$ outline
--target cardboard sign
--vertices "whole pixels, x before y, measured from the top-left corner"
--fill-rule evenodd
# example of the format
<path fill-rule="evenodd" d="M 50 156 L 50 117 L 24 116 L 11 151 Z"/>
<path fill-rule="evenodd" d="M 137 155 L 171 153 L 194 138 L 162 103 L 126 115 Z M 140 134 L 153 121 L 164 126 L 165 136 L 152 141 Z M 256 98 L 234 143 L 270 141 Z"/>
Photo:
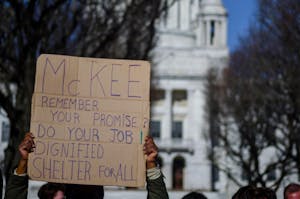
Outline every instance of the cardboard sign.
<path fill-rule="evenodd" d="M 31 130 L 35 137 L 36 148 L 30 155 L 28 165 L 28 173 L 31 179 L 51 182 L 102 185 L 116 185 L 134 187 L 145 185 L 145 160 L 143 152 L 144 137 L 148 134 L 149 112 L 150 64 L 145 61 L 88 58 L 43 54 L 37 59 L 36 76 L 34 93 L 32 99 Z"/>

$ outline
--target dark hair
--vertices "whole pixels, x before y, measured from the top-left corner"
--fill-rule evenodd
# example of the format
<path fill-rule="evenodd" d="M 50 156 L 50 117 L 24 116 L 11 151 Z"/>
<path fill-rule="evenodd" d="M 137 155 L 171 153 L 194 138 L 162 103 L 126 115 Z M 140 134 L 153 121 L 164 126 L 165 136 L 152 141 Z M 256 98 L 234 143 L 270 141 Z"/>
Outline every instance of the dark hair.
<path fill-rule="evenodd" d="M 67 199 L 103 199 L 104 197 L 104 193 L 103 186 L 93 185 L 86 185 L 70 184 L 66 184 L 66 194 L 65 194 Z"/>
<path fill-rule="evenodd" d="M 64 192 L 65 194 L 65 186 L 63 184 L 55 183 L 47 183 L 43 185 L 39 188 L 38 195 L 39 199 L 53 199 L 57 192 L 60 191 Z"/>
<path fill-rule="evenodd" d="M 293 193 L 298 192 L 300 191 L 300 185 L 295 183 L 290 183 L 292 184 L 287 185 L 284 190 L 284 198 L 287 199 L 289 194 Z"/>
<path fill-rule="evenodd" d="M 242 187 L 233 195 L 232 199 L 275 199 L 277 198 L 275 193 L 272 189 L 268 188 L 262 188 L 264 187 L 258 188 L 254 186 L 249 185 L 247 186 Z"/>
<path fill-rule="evenodd" d="M 201 193 L 193 192 L 188 193 L 187 195 L 183 196 L 183 198 L 181 199 L 207 199 L 207 197 Z"/>

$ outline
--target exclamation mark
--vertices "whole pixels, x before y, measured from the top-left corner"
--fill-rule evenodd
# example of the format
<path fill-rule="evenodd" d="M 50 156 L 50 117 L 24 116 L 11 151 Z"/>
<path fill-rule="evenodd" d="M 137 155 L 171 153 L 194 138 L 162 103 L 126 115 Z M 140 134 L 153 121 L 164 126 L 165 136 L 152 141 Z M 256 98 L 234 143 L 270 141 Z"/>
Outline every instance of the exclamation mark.
<path fill-rule="evenodd" d="M 143 133 L 141 129 L 140 134 L 140 144 L 142 144 L 143 138 Z"/>

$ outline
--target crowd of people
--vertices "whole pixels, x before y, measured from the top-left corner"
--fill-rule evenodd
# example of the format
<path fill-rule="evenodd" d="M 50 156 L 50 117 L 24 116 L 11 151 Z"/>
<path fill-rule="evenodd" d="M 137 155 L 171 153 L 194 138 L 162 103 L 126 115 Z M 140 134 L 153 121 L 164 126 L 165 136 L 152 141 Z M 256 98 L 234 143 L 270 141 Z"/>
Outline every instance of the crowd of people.
<path fill-rule="evenodd" d="M 11 174 L 5 189 L 4 199 L 27 199 L 29 178 L 27 174 L 27 164 L 29 153 L 33 152 L 35 147 L 34 138 L 33 133 L 27 133 L 19 146 L 20 159 L 16 168 Z M 49 182 L 40 187 L 38 194 L 39 199 L 104 199 L 104 193 L 103 186 L 91 185 L 61 184 Z M 169 198 L 165 184 L 163 175 L 160 169 L 156 163 L 156 161 L 158 154 L 158 149 L 152 138 L 148 136 L 146 136 L 143 149 L 146 157 L 146 169 L 147 175 L 146 179 L 147 185 L 147 199 L 167 199 Z M 257 187 L 249 185 L 240 188 L 232 197 L 232 199 L 276 199 L 276 195 L 275 191 L 269 188 Z M 285 187 L 283 195 L 285 199 L 300 199 L 300 184 L 292 183 Z M 195 192 L 190 192 L 181 199 L 207 199 L 207 197 L 201 193 Z M 0 169 L 0 199 L 2 198 L 2 194 L 3 181 Z"/>
<path fill-rule="evenodd" d="M 232 199 L 277 199 L 275 191 L 269 188 L 261 187 L 257 187 L 249 185 L 250 186 L 245 186 L 240 188 L 233 196 Z M 285 199 L 300 199 L 300 185 L 295 183 L 292 183 L 287 186 L 286 186 L 284 190 L 283 197 Z"/>

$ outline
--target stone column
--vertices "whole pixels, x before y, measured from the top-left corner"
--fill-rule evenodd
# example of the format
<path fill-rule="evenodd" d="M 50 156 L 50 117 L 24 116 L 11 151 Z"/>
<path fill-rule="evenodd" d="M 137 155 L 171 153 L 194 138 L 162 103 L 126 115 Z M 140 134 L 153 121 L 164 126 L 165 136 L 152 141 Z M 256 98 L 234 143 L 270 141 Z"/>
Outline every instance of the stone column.
<path fill-rule="evenodd" d="M 221 25 L 222 29 L 221 31 L 222 37 L 222 41 L 221 45 L 224 46 L 226 46 L 227 40 L 227 21 L 225 17 L 221 20 Z"/>
<path fill-rule="evenodd" d="M 221 22 L 218 20 L 216 20 L 215 23 L 215 41 L 214 45 L 216 46 L 220 46 L 221 40 Z"/>
<path fill-rule="evenodd" d="M 169 139 L 171 138 L 172 124 L 172 95 L 172 91 L 171 89 L 167 89 L 165 92 L 165 108 L 166 122 L 164 126 L 165 126 L 164 131 L 162 137 L 164 139 Z"/>
<path fill-rule="evenodd" d="M 206 20 L 206 46 L 210 46 L 210 20 Z"/>
<path fill-rule="evenodd" d="M 198 17 L 197 16 L 197 21 L 196 36 L 196 45 L 198 46 L 202 46 L 203 44 L 204 31 L 203 27 L 204 29 L 202 18 Z"/>
<path fill-rule="evenodd" d="M 194 90 L 188 90 L 187 94 L 188 94 L 188 108 L 187 112 L 188 112 L 187 116 L 188 124 L 186 128 L 186 132 L 183 133 L 186 133 L 182 136 L 186 139 L 195 140 L 192 133 L 195 128 L 195 120 L 197 120 L 200 118 L 195 118 L 194 113 L 195 109 L 194 104 L 195 99 L 194 96 Z"/>

